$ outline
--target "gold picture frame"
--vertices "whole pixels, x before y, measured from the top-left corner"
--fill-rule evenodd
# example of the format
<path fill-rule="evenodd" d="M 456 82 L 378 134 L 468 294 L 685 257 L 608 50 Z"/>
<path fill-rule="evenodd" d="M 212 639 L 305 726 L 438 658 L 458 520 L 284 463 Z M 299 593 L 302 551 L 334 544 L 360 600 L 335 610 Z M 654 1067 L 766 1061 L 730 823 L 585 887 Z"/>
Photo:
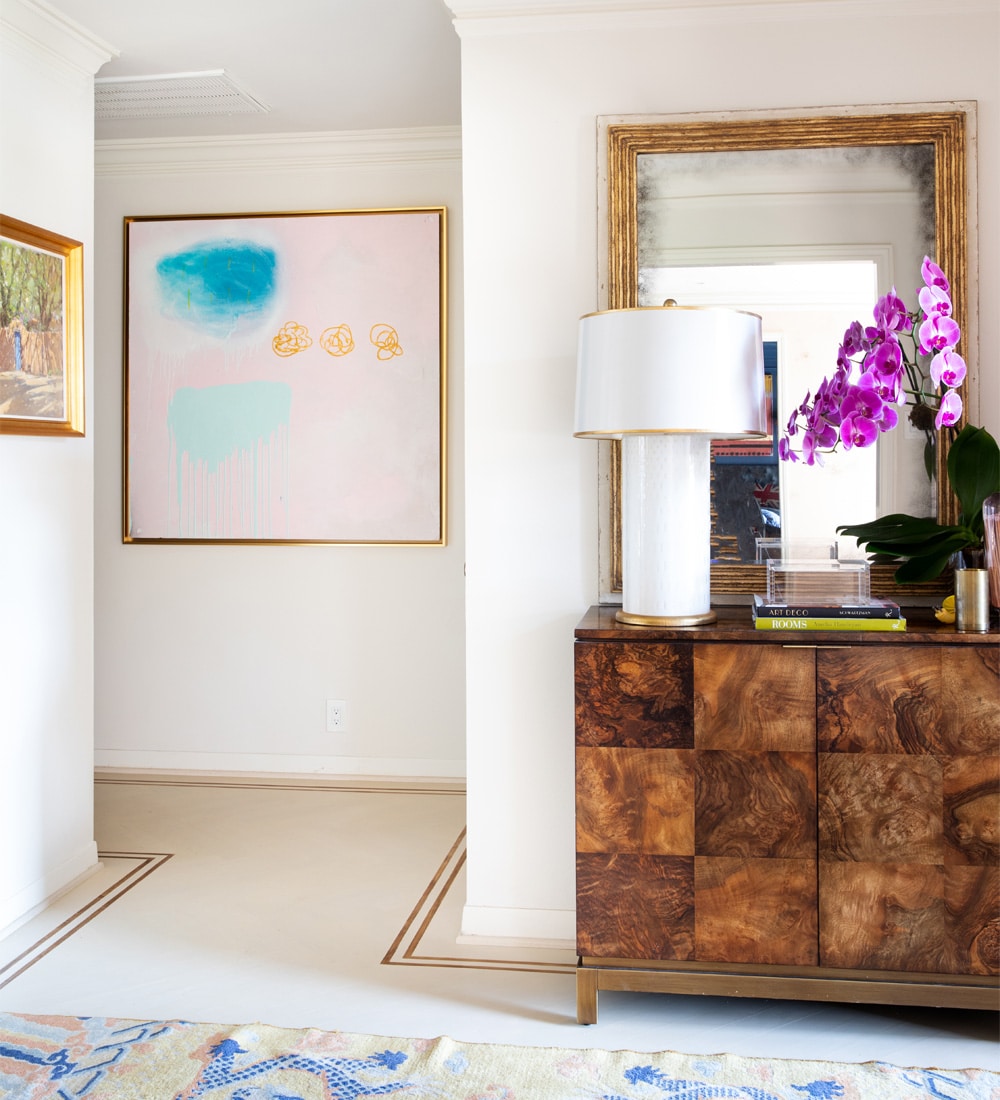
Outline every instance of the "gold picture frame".
<path fill-rule="evenodd" d="M 447 210 L 442 206 L 402 208 L 128 216 L 124 219 L 123 542 L 131 544 L 319 544 L 445 546 L 447 533 Z"/>
<path fill-rule="evenodd" d="M 965 333 L 968 314 L 967 195 L 967 111 L 946 109 L 862 114 L 796 115 L 676 121 L 609 119 L 606 130 L 608 238 L 607 265 L 608 309 L 632 308 L 638 303 L 639 245 L 637 159 L 640 155 L 679 152 L 722 153 L 739 150 L 837 149 L 841 147 L 928 144 L 934 147 L 935 239 L 937 260 L 949 274 L 955 316 Z M 620 444 L 612 440 L 608 464 L 608 552 L 610 593 L 620 593 L 622 581 L 620 477 Z M 728 595 L 744 601 L 764 588 L 764 565 L 719 563 L 712 566 L 712 597 L 723 602 Z M 920 585 L 895 585 L 892 565 L 872 566 L 873 594 L 910 597 L 948 591 L 947 578 Z M 948 490 L 946 477 L 947 439 L 937 450 L 938 516 L 947 523 L 956 521 L 957 503 Z"/>
<path fill-rule="evenodd" d="M 85 432 L 84 399 L 83 243 L 0 213 L 0 434 L 84 436 Z"/>

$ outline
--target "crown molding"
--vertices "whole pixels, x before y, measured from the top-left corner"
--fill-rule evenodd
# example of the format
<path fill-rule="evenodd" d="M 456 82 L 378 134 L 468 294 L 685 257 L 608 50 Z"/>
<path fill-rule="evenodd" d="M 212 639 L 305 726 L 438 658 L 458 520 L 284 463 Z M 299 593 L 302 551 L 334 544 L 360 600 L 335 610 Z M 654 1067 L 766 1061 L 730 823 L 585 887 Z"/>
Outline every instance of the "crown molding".
<path fill-rule="evenodd" d="M 91 79 L 101 66 L 120 55 L 116 48 L 93 34 L 42 0 L 4 0 L 0 9 L 0 39 L 5 49 L 9 47 L 22 50 L 33 58 L 76 77 L 82 75 Z"/>
<path fill-rule="evenodd" d="M 759 22 L 876 18 L 941 19 L 941 0 L 443 0 L 453 14 L 456 29 L 461 37 L 472 37 L 566 30 L 568 26 L 583 30 L 616 30 L 694 25 L 715 25 L 735 20 Z M 997 13 L 997 0 L 949 0 L 947 17 Z"/>
<path fill-rule="evenodd" d="M 360 131 L 284 133 L 257 135 L 208 136 L 193 138 L 102 140 L 95 143 L 95 172 L 98 177 L 171 173 L 175 174 L 242 171 L 269 172 L 376 167 L 387 169 L 461 164 L 461 127 L 432 127 Z"/>

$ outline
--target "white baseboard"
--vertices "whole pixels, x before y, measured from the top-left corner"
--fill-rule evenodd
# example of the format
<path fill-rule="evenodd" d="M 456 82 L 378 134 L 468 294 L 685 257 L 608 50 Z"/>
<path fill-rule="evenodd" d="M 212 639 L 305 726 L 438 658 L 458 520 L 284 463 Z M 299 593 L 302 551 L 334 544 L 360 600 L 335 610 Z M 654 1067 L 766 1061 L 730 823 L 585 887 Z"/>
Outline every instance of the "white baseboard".
<path fill-rule="evenodd" d="M 9 897 L 0 900 L 0 940 L 27 922 L 62 895 L 100 869 L 96 841 L 91 841 L 76 854 L 55 867 L 46 870 L 41 877 Z"/>
<path fill-rule="evenodd" d="M 500 946 L 553 948 L 573 950 L 575 946 L 575 911 L 492 907 L 465 905 L 463 911 L 459 943 Z"/>
<path fill-rule="evenodd" d="M 149 750 L 97 750 L 94 755 L 95 766 L 99 768 L 155 771 L 160 772 L 230 772 L 246 774 L 292 774 L 299 775 L 403 777 L 410 778 L 465 778 L 465 760 L 405 758 L 373 758 L 334 756 L 311 756 L 284 754 L 205 753 Z"/>

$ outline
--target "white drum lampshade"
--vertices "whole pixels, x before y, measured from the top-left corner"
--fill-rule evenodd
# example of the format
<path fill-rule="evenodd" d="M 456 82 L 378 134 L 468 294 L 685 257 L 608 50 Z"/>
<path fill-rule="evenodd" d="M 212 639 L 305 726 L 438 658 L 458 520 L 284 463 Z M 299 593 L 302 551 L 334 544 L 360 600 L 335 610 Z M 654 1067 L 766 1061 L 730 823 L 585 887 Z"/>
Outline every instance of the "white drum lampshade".
<path fill-rule="evenodd" d="M 693 625 L 714 621 L 710 590 L 710 440 L 766 436 L 761 319 L 757 315 L 732 309 L 684 307 L 669 303 L 662 307 L 613 310 L 585 315 L 580 321 L 575 426 L 576 437 L 622 439 L 622 513 L 623 604 L 618 620 L 639 625 Z"/>

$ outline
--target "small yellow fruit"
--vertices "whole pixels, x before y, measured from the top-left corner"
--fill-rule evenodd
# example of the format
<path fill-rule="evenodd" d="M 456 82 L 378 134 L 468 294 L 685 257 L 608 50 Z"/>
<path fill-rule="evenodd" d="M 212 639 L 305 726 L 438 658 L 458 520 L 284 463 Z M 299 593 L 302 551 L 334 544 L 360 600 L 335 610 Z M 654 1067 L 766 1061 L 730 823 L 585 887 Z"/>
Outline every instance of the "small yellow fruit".
<path fill-rule="evenodd" d="M 934 610 L 936 620 L 947 624 L 954 623 L 956 618 L 955 607 L 955 599 L 954 595 L 949 595 L 942 601 L 942 605 Z"/>

